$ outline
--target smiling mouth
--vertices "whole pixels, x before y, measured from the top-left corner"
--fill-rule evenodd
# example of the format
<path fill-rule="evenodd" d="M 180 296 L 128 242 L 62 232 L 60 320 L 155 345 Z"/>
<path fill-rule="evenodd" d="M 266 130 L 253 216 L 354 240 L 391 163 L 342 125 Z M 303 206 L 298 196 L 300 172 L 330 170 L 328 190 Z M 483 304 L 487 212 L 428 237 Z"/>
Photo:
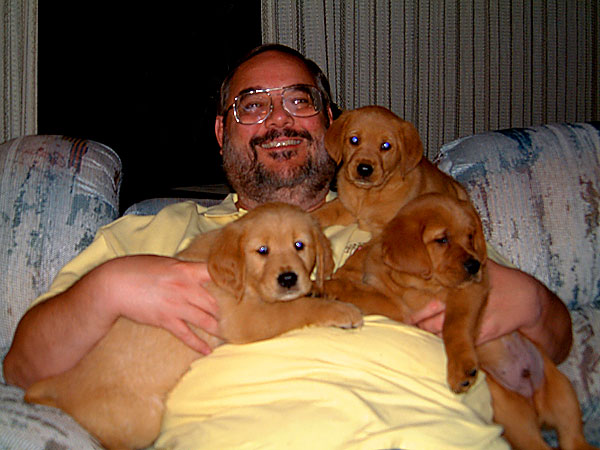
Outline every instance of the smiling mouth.
<path fill-rule="evenodd" d="M 287 139 L 289 140 L 279 141 L 274 141 L 266 142 L 260 145 L 261 148 L 266 149 L 268 150 L 273 149 L 285 148 L 291 146 L 296 146 L 301 144 L 303 140 L 297 139 Z"/>

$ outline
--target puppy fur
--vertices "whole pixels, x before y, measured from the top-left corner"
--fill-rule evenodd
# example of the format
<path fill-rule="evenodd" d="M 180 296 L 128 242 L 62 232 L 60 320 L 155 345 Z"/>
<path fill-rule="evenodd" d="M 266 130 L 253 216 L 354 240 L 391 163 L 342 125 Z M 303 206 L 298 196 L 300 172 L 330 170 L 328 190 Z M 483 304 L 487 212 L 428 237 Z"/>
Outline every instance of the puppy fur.
<path fill-rule="evenodd" d="M 345 225 L 358 222 L 360 228 L 378 234 L 405 204 L 419 195 L 431 192 L 445 193 L 464 200 L 468 198 L 466 191 L 459 183 L 438 169 L 423 156 L 423 146 L 416 128 L 387 109 L 379 106 L 368 106 L 344 112 L 327 131 L 325 138 L 326 149 L 332 158 L 341 165 L 337 176 L 338 198 L 312 213 L 324 227 L 336 224 Z"/>
<path fill-rule="evenodd" d="M 298 208 L 287 204 L 273 203 L 256 208 L 237 221 L 219 230 L 198 236 L 189 247 L 177 255 L 182 260 L 207 261 L 212 281 L 206 287 L 219 303 L 219 336 L 212 336 L 194 327 L 194 331 L 214 348 L 225 342 L 240 344 L 270 338 L 292 329 L 308 325 L 335 326 L 345 328 L 358 327 L 363 323 L 359 309 L 350 304 L 320 297 L 325 278 L 329 277 L 333 269 L 330 245 L 315 220 Z M 108 334 L 72 369 L 60 375 L 38 382 L 26 391 L 26 401 L 57 407 L 67 412 L 94 435 L 108 448 L 145 448 L 155 440 L 159 432 L 167 394 L 188 369 L 191 362 L 201 356 L 163 329 L 133 322 L 120 317 Z M 311 281 L 310 276 L 316 266 L 316 282 Z"/>
<path fill-rule="evenodd" d="M 575 393 L 569 381 L 539 347 L 517 332 L 476 347 L 474 343 L 480 319 L 489 290 L 485 241 L 479 216 L 469 202 L 441 194 L 425 194 L 408 203 L 389 224 L 380 235 L 356 252 L 325 286 L 325 292 L 357 305 L 365 314 L 382 314 L 403 322 L 434 298 L 446 302 L 446 316 L 442 333 L 448 359 L 447 376 L 449 385 L 454 392 L 465 392 L 474 383 L 479 367 L 485 371 L 492 396 L 495 421 L 504 426 L 506 440 L 516 449 L 550 449 L 540 434 L 540 425 L 556 428 L 562 449 L 592 449 L 583 437 L 581 413 Z"/>

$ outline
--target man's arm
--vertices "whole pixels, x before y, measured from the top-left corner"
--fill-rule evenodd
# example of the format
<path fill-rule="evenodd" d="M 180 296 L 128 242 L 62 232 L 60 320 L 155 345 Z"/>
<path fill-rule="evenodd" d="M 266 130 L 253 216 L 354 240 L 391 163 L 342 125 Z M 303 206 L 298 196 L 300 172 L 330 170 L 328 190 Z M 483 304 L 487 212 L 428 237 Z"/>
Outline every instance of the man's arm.
<path fill-rule="evenodd" d="M 210 279 L 205 263 L 185 262 L 165 257 L 145 255 L 137 255 L 113 259 L 92 270 L 65 292 L 49 299 L 29 310 L 18 325 L 11 348 L 4 361 L 4 371 L 6 382 L 26 388 L 38 380 L 60 373 L 72 367 L 105 335 L 119 316 L 125 316 L 135 321 L 165 328 L 197 351 L 204 353 L 210 352 L 210 348 L 192 332 L 186 321 L 213 334 L 217 332 L 216 314 L 218 305 L 202 286 Z"/>
<path fill-rule="evenodd" d="M 487 305 L 482 320 L 479 341 L 481 343 L 494 339 L 514 331 L 518 330 L 542 347 L 553 361 L 558 364 L 568 356 L 572 343 L 572 332 L 570 315 L 564 303 L 544 285 L 533 277 L 519 270 L 506 267 L 489 260 L 488 267 L 491 287 Z M 411 322 L 423 329 L 441 335 L 444 318 L 445 305 L 433 300 L 422 310 L 412 316 Z"/>
<path fill-rule="evenodd" d="M 491 288 L 486 310 L 483 319 L 480 338 L 481 342 L 501 336 L 517 329 L 534 342 L 540 345 L 551 359 L 557 364 L 565 360 L 569 353 L 572 343 L 572 330 L 571 317 L 565 304 L 542 283 L 531 276 L 519 270 L 509 268 L 490 261 L 488 262 Z"/>

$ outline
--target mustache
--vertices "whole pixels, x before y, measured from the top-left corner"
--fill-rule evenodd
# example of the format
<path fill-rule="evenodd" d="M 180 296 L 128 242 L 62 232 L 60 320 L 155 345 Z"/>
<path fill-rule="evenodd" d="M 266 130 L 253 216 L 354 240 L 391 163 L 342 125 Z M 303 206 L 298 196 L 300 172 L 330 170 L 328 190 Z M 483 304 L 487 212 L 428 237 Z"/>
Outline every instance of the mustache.
<path fill-rule="evenodd" d="M 270 130 L 262 136 L 258 136 L 251 139 L 250 142 L 251 147 L 254 148 L 261 145 L 265 142 L 273 140 L 281 137 L 294 138 L 302 138 L 307 140 L 310 145 L 313 141 L 312 135 L 308 131 L 304 130 L 296 130 L 289 128 L 282 129 L 284 130 L 274 129 Z"/>

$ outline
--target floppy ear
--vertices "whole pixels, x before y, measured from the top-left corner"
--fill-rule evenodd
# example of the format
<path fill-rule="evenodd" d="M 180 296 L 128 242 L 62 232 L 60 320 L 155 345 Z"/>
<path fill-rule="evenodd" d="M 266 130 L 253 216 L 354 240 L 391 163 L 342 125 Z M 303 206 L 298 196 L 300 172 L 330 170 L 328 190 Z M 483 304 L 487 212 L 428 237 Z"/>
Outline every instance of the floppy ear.
<path fill-rule="evenodd" d="M 315 225 L 313 232 L 315 236 L 316 248 L 316 262 L 317 266 L 316 279 L 317 288 L 322 291 L 325 280 L 330 278 L 334 269 L 334 263 L 331 246 L 329 240 L 320 229 L 319 225 Z"/>
<path fill-rule="evenodd" d="M 343 142 L 345 130 L 345 126 L 350 116 L 351 112 L 349 111 L 345 111 L 334 121 L 327 131 L 324 139 L 326 150 L 334 161 L 338 164 L 341 162 L 343 155 Z"/>
<path fill-rule="evenodd" d="M 212 280 L 218 286 L 235 294 L 239 294 L 240 299 L 241 298 L 245 281 L 245 259 L 241 247 L 243 236 L 243 228 L 234 224 L 221 229 L 219 235 L 212 245 L 208 259 L 208 270 Z"/>
<path fill-rule="evenodd" d="M 472 211 L 472 213 L 475 217 L 476 224 L 477 224 L 473 238 L 473 243 L 474 249 L 481 263 L 483 263 L 487 258 L 487 252 L 486 243 L 481 220 L 474 207 L 469 203 L 469 207 Z"/>
<path fill-rule="evenodd" d="M 423 156 L 423 145 L 417 130 L 414 125 L 407 121 L 401 120 L 399 127 L 399 134 L 404 147 L 400 158 L 400 167 L 402 176 L 404 176 L 418 165 Z"/>
<path fill-rule="evenodd" d="M 192 241 L 190 245 L 176 255 L 177 258 L 187 261 L 208 261 L 211 245 L 218 236 L 221 231 L 217 229 L 197 235 Z"/>
<path fill-rule="evenodd" d="M 396 271 L 418 276 L 424 279 L 431 279 L 432 273 L 433 265 L 423 239 L 423 228 L 418 220 L 414 220 L 407 216 L 396 217 L 385 229 L 382 244 L 382 252 L 383 262 Z"/>

